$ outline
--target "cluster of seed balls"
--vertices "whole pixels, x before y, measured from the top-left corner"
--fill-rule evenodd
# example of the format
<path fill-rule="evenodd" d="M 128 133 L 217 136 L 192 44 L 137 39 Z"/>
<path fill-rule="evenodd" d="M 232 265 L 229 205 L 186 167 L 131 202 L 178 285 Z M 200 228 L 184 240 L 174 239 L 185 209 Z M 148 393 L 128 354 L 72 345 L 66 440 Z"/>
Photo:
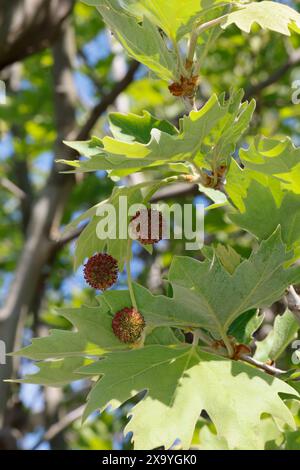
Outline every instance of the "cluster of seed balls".
<path fill-rule="evenodd" d="M 84 266 L 84 277 L 86 281 L 92 288 L 96 289 L 105 290 L 111 287 L 117 281 L 118 275 L 118 265 L 117 260 L 108 254 L 104 253 L 98 253 L 89 258 L 87 262 Z M 143 316 L 138 310 L 132 307 L 126 307 L 115 313 L 112 322 L 112 329 L 115 335 L 121 341 L 125 343 L 136 343 L 140 338 L 145 326 L 145 321 Z M 138 218 L 143 221 L 144 218 L 148 219 L 148 233 L 144 234 L 140 229 L 140 223 L 136 224 L 132 231 L 136 233 L 136 239 L 143 245 L 156 243 L 162 239 L 162 232 L 163 218 L 160 212 L 149 209 L 143 209 L 136 213 L 131 222 Z M 152 227 L 153 220 L 156 226 Z M 152 236 L 152 231 L 156 235 Z"/>

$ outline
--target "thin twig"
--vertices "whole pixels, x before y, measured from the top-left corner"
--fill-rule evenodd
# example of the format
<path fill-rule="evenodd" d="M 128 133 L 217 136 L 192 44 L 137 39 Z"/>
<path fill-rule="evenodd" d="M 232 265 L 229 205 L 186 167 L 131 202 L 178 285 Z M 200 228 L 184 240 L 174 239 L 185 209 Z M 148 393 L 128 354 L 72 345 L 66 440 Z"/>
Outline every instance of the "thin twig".
<path fill-rule="evenodd" d="M 63 236 L 56 240 L 54 240 L 57 249 L 59 249 L 63 247 L 67 244 L 73 241 L 78 238 L 86 227 L 87 227 L 88 223 L 86 223 L 80 226 L 72 232 L 64 236 Z"/>
<path fill-rule="evenodd" d="M 110 92 L 102 98 L 100 102 L 93 107 L 86 121 L 80 129 L 74 139 L 75 140 L 83 140 L 87 139 L 91 130 L 94 126 L 101 115 L 105 113 L 110 105 L 114 103 L 116 99 L 129 85 L 133 80 L 136 72 L 139 66 L 139 63 L 135 61 L 132 61 L 129 66 L 128 70 L 123 79 L 118 82 Z"/>
<path fill-rule="evenodd" d="M 192 31 L 187 57 L 187 64 L 192 64 L 194 60 L 194 57 L 198 39 L 199 35 L 206 31 L 206 30 L 211 28 L 222 23 L 224 19 L 229 15 L 227 14 L 204 23 L 200 25 Z"/>
<path fill-rule="evenodd" d="M 19 199 L 24 199 L 27 197 L 25 192 L 16 185 L 6 177 L 4 177 L 0 179 L 0 184 L 1 186 L 9 191 L 15 196 Z"/>
<path fill-rule="evenodd" d="M 264 80 L 256 84 L 249 87 L 245 92 L 244 99 L 247 100 L 252 97 L 258 94 L 263 90 L 273 84 L 277 82 L 293 67 L 300 63 L 300 49 L 296 49 L 288 58 L 287 61 L 283 64 L 277 69 L 268 77 Z"/>
<path fill-rule="evenodd" d="M 240 357 L 241 360 L 248 363 L 269 373 L 270 374 L 275 375 L 279 375 L 284 374 L 287 372 L 270 365 L 258 361 L 252 357 L 245 354 L 242 354 Z"/>
<path fill-rule="evenodd" d="M 73 410 L 64 416 L 63 415 L 62 419 L 55 423 L 51 426 L 49 428 L 43 435 L 39 440 L 33 447 L 32 450 L 36 450 L 44 441 L 48 442 L 50 441 L 59 434 L 66 428 L 82 416 L 85 406 L 86 405 L 81 405 L 81 406 Z"/>
<path fill-rule="evenodd" d="M 131 260 L 131 253 L 132 241 L 129 237 L 128 242 L 127 256 L 126 263 L 127 279 L 128 287 L 130 295 L 131 303 L 132 301 L 132 305 L 137 311 L 138 309 L 136 300 L 132 283 L 131 268 L 130 264 Z"/>

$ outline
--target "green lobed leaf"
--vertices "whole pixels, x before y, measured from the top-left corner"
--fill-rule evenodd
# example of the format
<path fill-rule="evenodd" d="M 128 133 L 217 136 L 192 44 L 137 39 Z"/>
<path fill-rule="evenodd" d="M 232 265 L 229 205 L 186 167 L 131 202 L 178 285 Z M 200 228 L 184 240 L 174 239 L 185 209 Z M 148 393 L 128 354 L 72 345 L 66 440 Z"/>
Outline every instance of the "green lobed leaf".
<path fill-rule="evenodd" d="M 140 20 L 145 16 L 160 28 L 173 40 L 181 38 L 192 29 L 194 23 L 201 18 L 202 14 L 220 5 L 232 4 L 232 0 L 150 0 L 120 0 L 114 4 L 119 4 L 123 9 Z M 87 4 L 99 7 L 103 4 L 101 0 L 84 0 Z"/>
<path fill-rule="evenodd" d="M 49 336 L 33 339 L 31 345 L 25 347 L 14 353 L 14 355 L 39 360 L 80 356 L 95 356 L 102 355 L 106 350 L 125 349 L 129 346 L 121 342 L 113 333 L 111 324 L 113 315 L 122 308 L 133 306 L 128 290 L 110 290 L 96 297 L 99 306 L 83 306 L 79 308 L 64 308 L 58 310 L 59 314 L 71 322 L 76 331 L 52 330 Z M 179 327 L 198 326 L 198 320 L 195 312 L 183 311 L 181 303 L 176 297 L 172 298 L 161 295 L 154 295 L 146 288 L 134 282 L 133 288 L 139 310 L 145 318 L 147 329 L 146 344 L 156 343 L 160 337 L 163 344 L 174 344 L 178 342 L 170 327 Z"/>
<path fill-rule="evenodd" d="M 149 185 L 144 183 L 130 187 L 115 187 L 109 200 L 103 202 L 95 206 L 71 223 L 73 227 L 87 217 L 92 217 L 88 224 L 81 233 L 76 243 L 75 256 L 74 264 L 76 269 L 83 263 L 86 257 L 89 257 L 98 252 L 102 252 L 106 251 L 118 261 L 119 270 L 122 271 L 127 257 L 128 245 L 128 226 L 130 218 L 127 212 L 131 205 L 144 203 L 144 196 L 141 189 L 145 186 L 148 191 L 154 188 L 158 189 L 164 183 L 160 182 L 153 182 Z M 104 222 L 108 214 L 104 209 L 105 203 L 110 205 L 110 211 L 115 214 L 114 221 L 107 220 L 107 224 Z M 97 212 L 102 206 L 103 215 L 97 215 Z M 122 199 L 126 207 L 121 207 Z M 103 222 L 103 227 L 99 227 L 99 222 Z M 123 231 L 123 236 L 118 232 Z"/>
<path fill-rule="evenodd" d="M 89 376 L 103 376 L 93 388 L 88 398 L 88 402 L 84 418 L 97 409 L 104 410 L 109 404 L 115 407 L 143 390 L 147 391 L 146 396 L 129 413 L 132 417 L 124 432 L 133 432 L 133 439 L 136 449 L 150 449 L 162 446 L 168 449 L 179 438 L 184 449 L 189 448 L 193 434 L 195 425 L 202 410 L 206 410 L 217 430 L 219 438 L 225 438 L 230 449 L 263 449 L 266 437 L 261 425 L 261 415 L 266 412 L 283 423 L 295 428 L 292 415 L 279 396 L 279 392 L 296 395 L 296 391 L 283 382 L 248 365 L 205 353 L 193 346 L 168 347 L 160 346 L 149 346 L 142 349 L 128 352 L 108 354 L 105 359 L 80 369 L 80 372 Z"/>
<path fill-rule="evenodd" d="M 252 309 L 244 313 L 237 318 L 231 325 L 228 331 L 229 335 L 234 337 L 238 342 L 244 344 L 249 345 L 253 339 L 253 335 L 258 329 L 261 325 L 264 319 L 264 315 L 260 313 L 258 309 Z"/>
<path fill-rule="evenodd" d="M 82 376 L 77 371 L 81 367 L 85 366 L 93 362 L 93 360 L 82 357 L 69 357 L 67 358 L 43 362 L 39 362 L 36 364 L 40 370 L 35 373 L 26 375 L 23 379 L 15 380 L 13 382 L 35 384 L 54 387 L 62 387 L 70 383 L 78 380 L 82 380 Z"/>
<path fill-rule="evenodd" d="M 171 135 L 178 135 L 178 129 L 166 120 L 161 120 L 156 118 L 146 111 L 143 111 L 141 116 L 131 113 L 109 113 L 109 119 L 110 129 L 115 139 L 127 142 L 138 142 L 143 144 L 147 144 L 151 138 L 151 133 L 152 129 L 157 129 L 162 131 Z"/>
<path fill-rule="evenodd" d="M 60 314 L 71 322 L 77 331 L 52 330 L 49 336 L 33 339 L 31 345 L 25 347 L 14 353 L 15 356 L 21 356 L 33 359 L 40 360 L 58 358 L 64 358 L 78 356 L 94 356 L 103 354 L 105 351 L 117 348 L 123 349 L 127 346 L 123 344 L 113 335 L 111 324 L 112 318 L 110 310 L 106 302 L 102 301 L 98 307 L 65 308 L 58 310 Z"/>
<path fill-rule="evenodd" d="M 136 172 L 146 168 L 150 168 L 172 162 L 194 162 L 198 165 L 209 169 L 216 168 L 223 163 L 230 164 L 230 158 L 234 151 L 237 143 L 247 128 L 251 119 L 255 105 L 255 101 L 240 103 L 244 92 L 240 91 L 234 94 L 226 101 L 223 94 L 219 98 L 214 94 L 199 111 L 191 111 L 190 116 L 185 116 L 180 120 L 179 131 L 175 133 L 174 128 L 165 124 L 158 129 L 152 128 L 149 141 L 145 144 L 136 140 L 136 123 L 139 118 L 130 115 L 126 122 L 126 141 L 115 139 L 111 137 L 104 137 L 99 146 L 99 154 L 93 154 L 89 160 L 61 161 L 64 163 L 74 167 L 79 171 L 114 170 L 114 175 L 118 175 L 118 170 L 126 170 L 127 174 Z M 149 135 L 149 126 L 146 118 L 141 121 L 145 128 L 143 132 Z M 78 148 L 78 144 L 73 142 L 66 142 L 72 148 Z M 128 135 L 134 136 L 133 141 L 129 141 Z M 90 156 L 90 145 L 88 141 L 87 150 Z M 83 144 L 79 143 L 81 150 Z M 138 132 L 141 133 L 141 125 Z"/>
<path fill-rule="evenodd" d="M 265 362 L 269 359 L 273 361 L 276 361 L 286 349 L 291 342 L 297 337 L 297 333 L 300 328 L 300 326 L 295 317 L 289 310 L 286 310 L 284 314 L 281 317 L 280 315 L 276 316 L 273 328 L 264 340 L 256 342 L 256 348 L 255 357 L 257 360 Z"/>
<path fill-rule="evenodd" d="M 260 240 L 264 240 L 271 235 L 278 225 L 281 225 L 282 239 L 289 249 L 298 249 L 300 241 L 300 195 L 285 191 L 280 190 L 277 192 L 280 196 L 281 201 L 280 205 L 277 204 L 270 188 L 253 181 L 248 188 L 247 194 L 244 200 L 245 212 L 236 211 L 230 215 L 230 220 L 234 223 L 253 234 Z"/>
<path fill-rule="evenodd" d="M 216 256 L 210 261 L 200 262 L 188 257 L 175 257 L 170 268 L 169 279 L 172 284 L 178 300 L 182 299 L 182 307 L 189 311 L 197 312 L 199 325 L 210 331 L 215 335 L 224 336 L 232 322 L 242 314 L 250 309 L 270 305 L 283 295 L 287 286 L 299 278 L 299 268 L 284 269 L 283 265 L 290 259 L 291 255 L 286 253 L 285 245 L 281 241 L 280 231 L 278 228 L 267 241 L 263 241 L 257 251 L 252 253 L 249 259 L 245 260 L 237 267 L 232 275 L 228 273 Z"/>
<path fill-rule="evenodd" d="M 145 318 L 147 328 L 150 332 L 154 328 L 167 326 L 187 328 L 188 327 L 196 327 L 201 326 L 201 320 L 196 309 L 192 308 L 188 304 L 183 309 L 182 300 L 180 297 L 180 291 L 178 295 L 175 289 L 173 297 L 169 297 L 162 295 L 154 295 L 146 288 L 138 284 L 134 283 L 133 288 L 138 308 Z M 105 292 L 104 298 L 113 313 L 123 308 L 132 304 L 128 291 L 112 291 Z"/>
<path fill-rule="evenodd" d="M 280 204 L 282 197 L 282 184 L 280 180 L 262 172 L 256 171 L 248 168 L 242 169 L 238 163 L 234 160 L 232 160 L 229 170 L 226 176 L 226 180 L 225 187 L 229 202 L 242 213 L 246 211 L 245 204 L 245 200 L 247 196 L 247 192 L 251 184 L 255 181 L 263 186 L 268 187 L 273 197 L 277 204 Z"/>
<path fill-rule="evenodd" d="M 280 181 L 282 189 L 285 189 L 300 194 L 300 149 L 295 147 L 291 140 L 288 137 L 282 140 L 265 138 L 261 137 L 252 141 L 248 149 L 240 149 L 240 157 L 246 168 L 275 178 Z"/>
<path fill-rule="evenodd" d="M 115 37 L 119 40 L 130 56 L 147 66 L 161 78 L 167 80 L 174 80 L 178 76 L 176 55 L 168 49 L 166 43 L 163 38 L 158 29 L 147 17 L 143 17 L 142 24 L 138 19 L 131 15 L 127 14 L 126 10 L 122 9 L 118 1 L 114 0 L 98 0 L 91 4 L 96 5 L 106 24 L 113 32 Z"/>
<path fill-rule="evenodd" d="M 252 25 L 256 23 L 262 28 L 277 32 L 286 35 L 290 36 L 290 29 L 294 29 L 299 32 L 300 24 L 300 14 L 289 6 L 273 1 L 263 1 L 259 2 L 251 2 L 244 5 L 240 5 L 239 9 L 228 14 L 222 26 L 224 29 L 234 23 L 238 28 L 247 33 L 250 33 Z"/>

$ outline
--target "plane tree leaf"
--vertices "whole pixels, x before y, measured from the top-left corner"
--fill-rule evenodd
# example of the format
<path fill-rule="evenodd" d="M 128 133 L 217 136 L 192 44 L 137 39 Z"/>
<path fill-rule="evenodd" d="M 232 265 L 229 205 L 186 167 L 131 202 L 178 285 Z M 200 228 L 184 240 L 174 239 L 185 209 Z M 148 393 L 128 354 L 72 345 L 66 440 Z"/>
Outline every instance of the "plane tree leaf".
<path fill-rule="evenodd" d="M 208 2 L 205 0 L 155 0 L 151 1 L 143 0 L 135 0 L 123 1 L 121 0 L 121 4 L 129 11 L 133 14 L 146 15 L 163 30 L 170 38 L 179 39 L 192 29 L 194 23 L 200 20 L 204 13 L 218 6 L 232 3 L 232 0 L 212 0 Z"/>
<path fill-rule="evenodd" d="M 124 349 L 126 347 L 115 336 L 112 331 L 111 324 L 112 318 L 110 309 L 106 302 L 102 301 L 100 305 L 96 307 L 83 306 L 80 308 L 64 308 L 58 310 L 59 314 L 71 322 L 76 331 L 62 330 L 52 330 L 48 336 L 40 338 L 34 338 L 31 344 L 13 353 L 14 355 L 39 360 L 80 356 L 95 356 L 100 355 L 107 350 L 118 348 Z"/>
<path fill-rule="evenodd" d="M 17 380 L 13 382 L 35 384 L 54 387 L 62 387 L 75 381 L 82 380 L 82 376 L 76 372 L 79 368 L 89 364 L 93 362 L 93 360 L 82 357 L 67 357 L 67 358 L 36 363 L 39 371 L 31 374 L 27 374 L 24 378 Z"/>
<path fill-rule="evenodd" d="M 134 282 L 133 288 L 138 308 L 144 317 L 149 331 L 157 327 L 162 327 L 171 326 L 184 328 L 191 327 L 199 327 L 202 323 L 197 311 L 195 307 L 188 305 L 183 309 L 180 293 L 175 290 L 172 297 L 168 297 L 164 295 L 154 295 L 146 288 Z M 131 306 L 131 300 L 127 291 L 122 291 L 122 295 L 117 291 L 109 291 L 104 294 L 105 300 L 109 306 L 111 311 L 115 312 L 127 306 Z"/>
<path fill-rule="evenodd" d="M 288 190 L 297 194 L 300 194 L 300 149 L 296 147 L 288 137 L 282 140 L 263 138 L 257 138 L 251 142 L 251 144 L 248 149 L 241 149 L 239 154 L 242 161 L 246 168 L 252 170 L 253 172 L 260 173 L 276 178 L 281 184 L 282 189 Z"/>
<path fill-rule="evenodd" d="M 262 1 L 260 2 L 251 2 L 243 5 L 239 5 L 237 10 L 232 12 L 227 15 L 226 19 L 222 25 L 224 29 L 233 24 L 246 33 L 250 33 L 253 24 L 258 24 L 261 28 L 273 31 L 290 36 L 290 29 L 293 29 L 299 32 L 300 24 L 300 14 L 289 6 L 273 1 Z"/>
<path fill-rule="evenodd" d="M 280 230 L 278 228 L 268 240 L 262 242 L 257 252 L 253 252 L 249 259 L 244 260 L 235 270 L 232 275 L 224 268 L 216 255 L 212 261 L 208 260 L 203 262 L 187 257 L 175 257 L 170 268 L 169 279 L 173 286 L 173 290 L 188 311 L 197 311 L 199 324 L 216 335 L 224 336 L 232 322 L 242 314 L 250 309 L 270 305 L 282 296 L 287 286 L 300 277 L 299 268 L 284 269 L 283 264 L 290 260 L 292 254 L 287 254 L 285 247 L 281 240 Z"/>
<path fill-rule="evenodd" d="M 40 360 L 78 356 L 95 356 L 102 355 L 106 350 L 127 349 L 126 345 L 120 342 L 113 333 L 111 325 L 113 315 L 125 307 L 130 307 L 132 303 L 128 290 L 111 290 L 97 296 L 98 306 L 83 306 L 79 308 L 61 308 L 57 312 L 71 322 L 76 331 L 62 330 L 52 330 L 49 336 L 33 339 L 31 344 L 14 353 L 14 355 L 26 357 L 31 359 Z M 144 315 L 147 328 L 147 343 L 152 342 L 154 337 L 170 338 L 176 338 L 171 334 L 170 327 L 186 328 L 193 326 L 197 327 L 201 325 L 196 310 L 182 309 L 182 303 L 175 293 L 173 297 L 168 297 L 164 295 L 154 295 L 146 288 L 134 282 L 133 288 L 139 311 Z"/>
<path fill-rule="evenodd" d="M 82 368 L 78 371 L 89 376 L 102 376 L 89 394 L 87 407 L 83 417 L 87 418 L 95 409 L 104 410 L 109 404 L 116 407 L 142 390 L 146 390 L 146 395 L 129 413 L 132 417 L 124 432 L 133 432 L 133 439 L 136 449 L 150 449 L 161 446 L 169 449 L 178 438 L 184 449 L 189 448 L 196 423 L 202 410 L 206 410 L 217 430 L 218 437 L 226 440 L 230 449 L 264 449 L 265 439 L 261 424 L 261 417 L 265 412 L 274 418 L 294 428 L 294 419 L 278 393 L 288 393 L 296 396 L 295 390 L 280 380 L 256 370 L 251 366 L 206 353 L 195 347 L 189 345 L 172 347 L 154 345 L 128 352 L 107 354 L 104 359 Z"/>
<path fill-rule="evenodd" d="M 141 21 L 132 15 L 127 13 L 125 9 L 122 8 L 117 0 L 97 0 L 97 2 L 92 2 L 97 8 L 107 25 L 113 32 L 115 36 L 126 50 L 129 55 L 141 63 L 147 66 L 161 78 L 167 80 L 174 80 L 178 76 L 177 67 L 177 59 L 175 53 L 168 49 L 166 42 L 160 33 L 158 28 L 153 24 L 147 16 L 144 16 Z"/>
<path fill-rule="evenodd" d="M 228 331 L 229 335 L 234 337 L 239 343 L 250 344 L 253 339 L 253 335 L 258 329 L 261 325 L 264 319 L 264 315 L 259 313 L 259 309 L 252 309 L 244 313 L 237 318 L 231 325 Z"/>
<path fill-rule="evenodd" d="M 136 172 L 146 168 L 150 168 L 172 162 L 194 162 L 200 167 L 209 169 L 216 168 L 222 164 L 230 165 L 230 157 L 234 153 L 236 145 L 247 128 L 251 119 L 255 105 L 254 101 L 241 103 L 243 92 L 238 92 L 226 101 L 223 94 L 219 98 L 214 94 L 199 111 L 192 111 L 189 115 L 182 118 L 179 124 L 179 130 L 175 131 L 174 127 L 165 123 L 159 122 L 158 128 L 153 127 L 150 131 L 147 115 L 139 123 L 139 131 L 136 126 L 138 118 L 132 115 L 128 118 L 124 118 L 122 124 L 123 130 L 126 122 L 126 138 L 118 139 L 110 137 L 104 137 L 98 147 L 99 153 L 97 154 L 91 142 L 87 142 L 87 154 L 90 158 L 86 160 L 66 161 L 61 161 L 73 167 L 78 171 L 114 170 L 114 175 L 118 175 L 119 170 L 126 170 L 127 174 Z M 71 147 L 78 150 L 78 142 L 66 142 Z M 149 136 L 149 141 L 145 144 L 140 137 L 142 131 L 144 136 Z M 81 153 L 85 154 L 83 146 L 80 142 Z M 141 130 L 142 123 L 145 128 Z M 132 136 L 131 142 L 128 136 Z M 116 117 L 112 116 L 114 122 Z M 93 154 L 91 155 L 91 145 Z"/>
<path fill-rule="evenodd" d="M 282 238 L 289 249 L 298 250 L 300 241 L 300 195 L 292 192 L 279 190 L 278 193 L 281 193 L 281 203 L 278 205 L 270 188 L 253 181 L 250 185 L 244 200 L 245 208 L 244 212 L 237 211 L 230 215 L 230 220 L 239 226 L 255 235 L 259 240 L 263 240 L 267 238 L 271 235 L 278 225 L 281 225 Z"/>
<path fill-rule="evenodd" d="M 109 119 L 110 129 L 115 139 L 127 142 L 138 142 L 143 144 L 147 144 L 151 138 L 151 133 L 152 129 L 157 129 L 162 131 L 171 135 L 177 135 L 178 131 L 176 127 L 167 120 L 161 120 L 153 116 L 148 111 L 143 111 L 142 115 L 138 115 L 131 113 L 109 113 Z"/>
<path fill-rule="evenodd" d="M 106 251 L 118 261 L 119 270 L 122 271 L 127 256 L 128 246 L 128 226 L 130 219 L 134 214 L 129 215 L 128 210 L 134 204 L 138 205 L 145 202 L 145 195 L 142 191 L 143 188 L 146 191 L 158 190 L 164 182 L 161 181 L 157 182 L 153 181 L 151 184 L 144 183 L 129 187 L 115 187 L 110 198 L 94 206 L 69 224 L 66 230 L 69 231 L 86 219 L 90 219 L 88 224 L 81 233 L 76 243 L 74 265 L 76 269 L 83 263 L 86 257 L 89 257 L 98 252 L 102 252 Z"/>

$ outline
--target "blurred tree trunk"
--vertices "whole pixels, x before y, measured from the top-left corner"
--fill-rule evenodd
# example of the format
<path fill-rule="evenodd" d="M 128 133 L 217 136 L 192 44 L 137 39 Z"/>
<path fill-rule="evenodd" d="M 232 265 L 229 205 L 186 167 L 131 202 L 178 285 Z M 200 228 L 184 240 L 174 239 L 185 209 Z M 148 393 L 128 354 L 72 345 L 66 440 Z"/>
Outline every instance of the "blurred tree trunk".
<path fill-rule="evenodd" d="M 52 240 L 52 234 L 59 224 L 63 209 L 74 182 L 74 176 L 60 174 L 58 165 L 54 162 L 48 181 L 41 193 L 33 205 L 27 231 L 27 235 L 20 260 L 17 268 L 14 281 L 4 307 L 0 313 L 0 338 L 5 339 L 7 351 L 13 351 L 16 338 L 22 331 L 23 319 L 27 314 L 36 294 L 39 281 L 43 268 L 51 256 L 54 244 Z M 68 20 L 64 25 L 58 39 L 53 48 L 54 64 L 54 93 L 55 115 L 57 131 L 57 138 L 55 152 L 55 158 L 70 158 L 71 154 L 67 147 L 63 145 L 62 140 L 72 138 L 72 132 L 76 127 L 75 117 L 76 101 L 76 93 L 73 78 L 73 65 L 75 58 L 75 52 L 73 31 Z M 3 417 L 8 395 L 8 385 L 2 381 L 12 375 L 12 359 L 9 358 L 6 365 L 0 367 L 0 425 Z"/>
<path fill-rule="evenodd" d="M 36 197 L 31 196 L 25 215 L 25 240 L 13 282 L 5 303 L 0 312 L 0 338 L 5 341 L 8 353 L 20 346 L 26 317 L 32 310 L 44 293 L 41 281 L 63 245 L 64 241 L 56 241 L 61 220 L 67 200 L 75 183 L 74 176 L 59 173 L 66 167 L 55 163 L 55 159 L 72 159 L 76 157 L 76 153 L 61 142 L 65 140 L 86 140 L 89 136 L 90 132 L 99 119 L 133 80 L 138 66 L 137 62 L 131 62 L 126 72 L 88 113 L 86 120 L 81 127 L 77 128 L 75 119 L 77 102 L 73 68 L 76 57 L 75 39 L 69 15 L 75 0 L 17 0 L 13 2 L 9 0 L 0 0 L 0 69 L 32 54 L 52 43 L 54 63 L 53 70 L 54 104 L 56 131 L 57 135 L 54 153 L 54 161 L 48 178 L 44 187 Z M 8 416 L 9 412 L 8 402 L 11 390 L 3 380 L 13 376 L 13 360 L 9 357 L 6 365 L 0 366 L 0 428 L 7 424 L 7 435 L 11 433 Z M 5 442 L 5 436 L 0 436 L 0 443 Z M 40 37 L 45 37 L 48 41 L 43 42 Z"/>

